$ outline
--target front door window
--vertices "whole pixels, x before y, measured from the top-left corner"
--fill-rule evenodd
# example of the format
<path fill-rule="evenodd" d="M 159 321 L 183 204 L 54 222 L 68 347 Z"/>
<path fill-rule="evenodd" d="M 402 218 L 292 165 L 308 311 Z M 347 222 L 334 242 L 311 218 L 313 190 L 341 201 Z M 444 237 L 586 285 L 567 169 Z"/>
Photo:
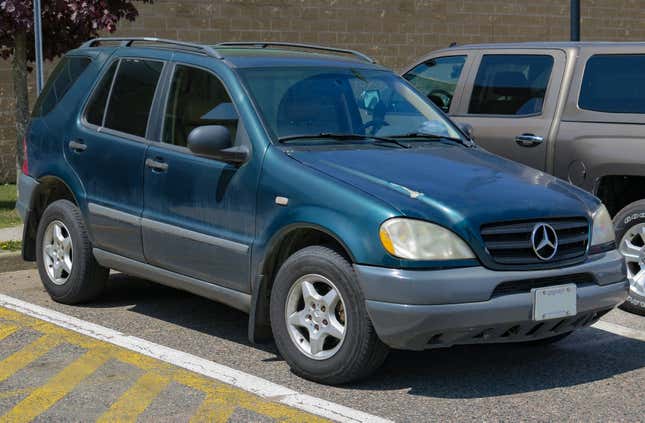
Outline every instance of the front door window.
<path fill-rule="evenodd" d="M 445 112 L 448 113 L 453 100 L 453 97 L 466 60 L 466 56 L 448 56 L 442 57 L 434 58 L 420 64 L 403 76 L 407 80 Z"/>
<path fill-rule="evenodd" d="M 175 69 L 170 89 L 169 96 L 165 112 L 162 141 L 173 145 L 186 147 L 189 133 L 197 127 L 207 125 L 222 125 L 228 127 L 231 134 L 231 140 L 235 139 L 238 119 L 231 100 L 222 83 L 216 76 L 209 72 L 201 69 L 182 65 L 178 65 Z"/>

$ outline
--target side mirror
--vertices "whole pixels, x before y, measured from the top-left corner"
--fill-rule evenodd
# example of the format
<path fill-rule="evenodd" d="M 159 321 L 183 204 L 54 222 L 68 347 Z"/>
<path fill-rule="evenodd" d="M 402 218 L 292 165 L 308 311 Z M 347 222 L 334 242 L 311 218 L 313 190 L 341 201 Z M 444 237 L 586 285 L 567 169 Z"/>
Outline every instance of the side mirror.
<path fill-rule="evenodd" d="M 458 125 L 462 132 L 467 135 L 467 137 L 471 140 L 473 140 L 473 128 L 470 124 L 464 123 L 459 123 Z"/>
<path fill-rule="evenodd" d="M 230 131 L 225 126 L 215 125 L 199 126 L 192 130 L 188 136 L 188 147 L 190 151 L 196 155 L 238 165 L 246 161 L 249 154 L 248 148 L 241 146 L 232 147 Z"/>

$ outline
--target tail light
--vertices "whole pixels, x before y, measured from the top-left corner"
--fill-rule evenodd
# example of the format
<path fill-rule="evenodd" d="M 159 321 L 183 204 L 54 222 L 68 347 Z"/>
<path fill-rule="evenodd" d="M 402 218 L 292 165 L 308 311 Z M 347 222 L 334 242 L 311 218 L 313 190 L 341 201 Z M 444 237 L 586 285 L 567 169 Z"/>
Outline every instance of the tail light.
<path fill-rule="evenodd" d="M 23 139 L 23 158 L 22 165 L 21 169 L 23 174 L 28 175 L 29 173 L 28 158 L 27 139 L 26 135 Z"/>

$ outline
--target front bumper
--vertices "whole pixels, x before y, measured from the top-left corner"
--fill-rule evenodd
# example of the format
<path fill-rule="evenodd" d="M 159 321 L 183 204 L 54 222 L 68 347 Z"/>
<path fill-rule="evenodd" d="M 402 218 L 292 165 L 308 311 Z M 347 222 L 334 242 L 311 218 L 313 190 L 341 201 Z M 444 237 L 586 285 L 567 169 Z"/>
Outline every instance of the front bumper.
<path fill-rule="evenodd" d="M 625 300 L 629 289 L 623 257 L 616 250 L 592 256 L 579 265 L 556 269 L 533 271 L 494 271 L 481 267 L 441 270 L 426 270 L 422 271 L 380 268 L 360 265 L 355 266 L 358 279 L 366 299 L 367 309 L 377 333 L 383 342 L 393 348 L 419 350 L 461 344 L 500 342 L 517 342 L 549 337 L 592 324 L 608 311 Z M 577 283 L 577 316 L 538 322 L 531 320 L 532 310 L 531 287 L 566 284 L 572 281 Z"/>

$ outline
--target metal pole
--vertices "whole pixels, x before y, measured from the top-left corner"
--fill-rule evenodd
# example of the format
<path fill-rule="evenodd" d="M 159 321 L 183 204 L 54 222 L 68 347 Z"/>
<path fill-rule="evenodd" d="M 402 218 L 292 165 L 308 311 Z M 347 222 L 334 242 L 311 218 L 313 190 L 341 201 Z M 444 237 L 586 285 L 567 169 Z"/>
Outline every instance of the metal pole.
<path fill-rule="evenodd" d="M 35 47 L 35 59 L 36 81 L 37 94 L 41 93 L 43 86 L 43 63 L 42 40 L 41 6 L 40 0 L 34 0 L 34 25 Z"/>
<path fill-rule="evenodd" d="M 571 41 L 580 41 L 580 0 L 571 0 L 570 11 L 570 33 Z"/>

